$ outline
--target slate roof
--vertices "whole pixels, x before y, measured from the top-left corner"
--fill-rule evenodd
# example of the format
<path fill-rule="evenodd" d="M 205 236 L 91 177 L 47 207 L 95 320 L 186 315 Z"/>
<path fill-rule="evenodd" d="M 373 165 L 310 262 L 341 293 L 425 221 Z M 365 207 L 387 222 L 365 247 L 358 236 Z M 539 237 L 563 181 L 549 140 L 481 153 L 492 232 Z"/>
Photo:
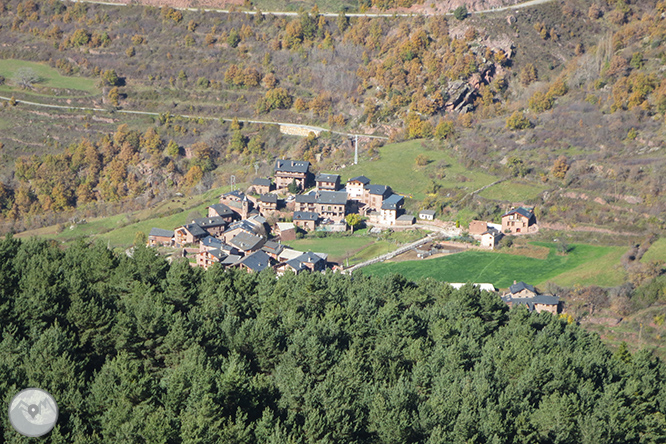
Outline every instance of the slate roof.
<path fill-rule="evenodd" d="M 414 221 L 414 216 L 406 214 L 404 214 L 396 218 L 396 221 L 409 221 L 413 223 Z"/>
<path fill-rule="evenodd" d="M 320 174 L 316 176 L 315 180 L 318 182 L 330 182 L 334 183 L 340 180 L 340 175 L 334 174 Z"/>
<path fill-rule="evenodd" d="M 262 248 L 264 251 L 278 255 L 281 253 L 284 248 L 280 243 L 273 241 L 267 241 Z"/>
<path fill-rule="evenodd" d="M 364 176 L 359 176 L 349 179 L 348 183 L 351 182 L 359 182 L 363 184 L 364 186 L 369 184 L 370 183 L 370 179 Z"/>
<path fill-rule="evenodd" d="M 239 228 L 242 230 L 249 232 L 247 233 L 252 233 L 256 232 L 255 226 L 247 221 L 248 220 L 241 220 L 235 222 L 228 226 L 227 231 L 226 229 L 225 233 L 232 230 Z"/>
<path fill-rule="evenodd" d="M 295 202 L 300 203 L 315 203 L 316 201 L 316 196 L 313 194 L 304 194 L 302 195 L 296 195 L 295 198 Z"/>
<path fill-rule="evenodd" d="M 559 297 L 551 295 L 538 295 L 534 297 L 528 298 L 514 298 L 509 295 L 502 297 L 502 299 L 505 303 L 512 302 L 512 306 L 526 305 L 530 312 L 534 310 L 535 305 L 539 304 L 544 305 L 559 305 Z"/>
<path fill-rule="evenodd" d="M 242 191 L 238 190 L 234 190 L 224 194 L 223 193 L 223 197 L 235 197 L 241 200 L 247 199 L 246 198 L 246 196 Z"/>
<path fill-rule="evenodd" d="M 364 187 L 370 194 L 383 195 L 391 191 L 390 187 L 383 185 L 382 185 L 371 184 Z"/>
<path fill-rule="evenodd" d="M 222 217 L 214 216 L 216 217 L 211 217 L 196 219 L 192 222 L 203 228 L 216 227 L 226 225 L 227 223 Z"/>
<path fill-rule="evenodd" d="M 387 198 L 383 200 L 382 204 L 381 209 L 388 210 L 397 210 L 404 202 L 404 198 L 397 194 L 393 194 Z"/>
<path fill-rule="evenodd" d="M 277 172 L 302 173 L 307 173 L 310 165 L 309 161 L 299 161 L 278 159 L 277 161 L 276 159 L 275 170 Z"/>
<path fill-rule="evenodd" d="M 434 216 L 436 213 L 436 211 L 434 210 L 421 210 L 419 213 L 419 214 L 430 215 L 434 217 Z"/>
<path fill-rule="evenodd" d="M 223 241 L 212 236 L 207 237 L 200 241 L 204 246 L 216 248 L 220 249 L 223 245 Z"/>
<path fill-rule="evenodd" d="M 232 238 L 229 242 L 231 245 L 236 247 L 243 251 L 254 250 L 265 240 L 261 237 L 257 236 L 244 232 L 242 232 Z"/>
<path fill-rule="evenodd" d="M 195 223 L 190 223 L 192 224 L 187 224 L 182 226 L 182 228 L 186 229 L 188 231 L 195 237 L 202 237 L 208 235 L 208 232 L 203 229 L 202 227 Z"/>
<path fill-rule="evenodd" d="M 509 211 L 502 215 L 502 217 L 504 217 L 512 214 L 516 214 L 516 213 L 529 219 L 533 216 L 533 211 L 524 207 L 520 207 Z"/>
<path fill-rule="evenodd" d="M 212 208 L 214 210 L 221 216 L 230 216 L 235 214 L 236 213 L 232 211 L 230 207 L 224 204 L 218 203 L 219 204 L 214 204 L 209 206 L 208 208 Z"/>
<path fill-rule="evenodd" d="M 295 221 L 300 220 L 304 220 L 308 221 L 311 220 L 316 221 L 319 217 L 318 213 L 314 212 L 294 212 L 293 216 L 293 220 Z"/>
<path fill-rule="evenodd" d="M 172 230 L 167 230 L 159 228 L 152 228 L 149 234 L 149 236 L 163 237 L 173 237 L 174 235 L 174 231 Z"/>
<path fill-rule="evenodd" d="M 273 194 L 262 194 L 259 199 L 261 202 L 268 203 L 277 203 L 277 195 Z"/>
<path fill-rule="evenodd" d="M 314 252 L 308 251 L 310 252 L 306 252 L 299 256 L 294 259 L 299 261 L 303 263 L 309 263 L 316 264 L 322 262 L 326 263 L 325 262 L 325 260 Z"/>
<path fill-rule="evenodd" d="M 240 263 L 246 266 L 254 271 L 261 271 L 266 268 L 270 266 L 270 258 L 263 250 L 259 250 L 241 260 Z"/>
<path fill-rule="evenodd" d="M 347 193 L 344 191 L 321 191 L 317 198 L 317 202 L 321 204 L 341 205 L 345 205 L 347 201 Z"/>
<path fill-rule="evenodd" d="M 525 289 L 529 290 L 531 292 L 536 294 L 537 293 L 534 287 L 534 286 L 525 283 L 521 281 L 517 283 L 510 286 L 508 291 L 512 294 L 516 294 Z"/>
<path fill-rule="evenodd" d="M 287 260 L 286 264 L 293 269 L 298 272 L 308 268 L 307 267 L 304 263 L 297 259 L 292 259 L 288 261 Z"/>
<path fill-rule="evenodd" d="M 252 185 L 265 186 L 271 186 L 271 180 L 268 178 L 255 178 L 252 183 Z"/>

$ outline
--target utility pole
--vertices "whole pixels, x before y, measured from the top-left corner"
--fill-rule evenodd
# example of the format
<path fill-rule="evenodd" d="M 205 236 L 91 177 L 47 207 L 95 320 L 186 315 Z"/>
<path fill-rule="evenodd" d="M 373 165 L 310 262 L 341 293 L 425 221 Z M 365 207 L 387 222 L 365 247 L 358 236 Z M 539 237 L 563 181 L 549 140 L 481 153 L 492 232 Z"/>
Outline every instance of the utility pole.
<path fill-rule="evenodd" d="M 259 164 L 257 163 L 254 164 L 255 171 L 255 175 L 259 174 L 258 173 Z"/>
<path fill-rule="evenodd" d="M 355 151 L 354 164 L 357 165 L 358 163 L 358 135 L 356 135 L 355 138 Z"/>
<path fill-rule="evenodd" d="M 235 190 L 236 180 L 235 175 L 231 175 L 230 178 L 230 183 L 231 191 L 233 191 Z"/>

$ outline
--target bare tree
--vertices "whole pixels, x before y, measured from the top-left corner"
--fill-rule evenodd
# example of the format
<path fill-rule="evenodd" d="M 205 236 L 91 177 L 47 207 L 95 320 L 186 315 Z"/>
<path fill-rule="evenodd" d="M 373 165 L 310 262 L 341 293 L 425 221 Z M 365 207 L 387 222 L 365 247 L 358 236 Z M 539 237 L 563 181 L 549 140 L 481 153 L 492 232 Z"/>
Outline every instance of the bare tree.
<path fill-rule="evenodd" d="M 35 83 L 39 83 L 42 79 L 33 69 L 28 67 L 24 67 L 17 70 L 13 78 L 14 83 L 21 87 L 25 89 L 32 88 Z"/>

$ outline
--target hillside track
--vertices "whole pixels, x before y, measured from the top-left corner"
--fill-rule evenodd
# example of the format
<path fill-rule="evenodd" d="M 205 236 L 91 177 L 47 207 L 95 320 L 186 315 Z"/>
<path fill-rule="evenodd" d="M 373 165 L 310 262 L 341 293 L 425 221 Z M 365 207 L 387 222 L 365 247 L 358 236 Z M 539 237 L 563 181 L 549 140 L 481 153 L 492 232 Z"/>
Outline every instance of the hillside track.
<path fill-rule="evenodd" d="M 252 15 L 259 13 L 280 16 L 298 16 L 299 12 L 275 11 L 240 11 L 217 8 L 172 7 L 173 9 L 187 11 L 194 11 L 215 12 L 224 14 L 237 13 Z M 409 13 L 399 12 L 391 13 L 344 13 L 348 17 L 384 17 L 388 18 L 397 17 L 409 17 L 421 15 L 427 16 L 440 15 L 453 16 L 452 11 L 442 14 L 427 12 L 413 12 Z M 554 1 L 555 0 L 532 0 L 522 3 L 501 7 L 475 11 L 469 11 L 470 14 L 484 14 L 508 11 L 536 6 Z M 74 3 L 78 2 L 103 5 L 112 6 L 125 6 L 136 5 L 136 3 L 107 2 L 92 0 L 61 0 Z M 326 17 L 338 17 L 339 13 L 322 12 L 320 15 Z"/>

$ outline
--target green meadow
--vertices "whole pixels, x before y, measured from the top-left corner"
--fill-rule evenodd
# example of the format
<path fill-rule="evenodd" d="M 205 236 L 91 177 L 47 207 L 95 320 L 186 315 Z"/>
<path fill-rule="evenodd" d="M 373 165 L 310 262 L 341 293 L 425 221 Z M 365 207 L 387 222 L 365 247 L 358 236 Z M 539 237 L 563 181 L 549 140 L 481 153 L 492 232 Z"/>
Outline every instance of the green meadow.
<path fill-rule="evenodd" d="M 375 184 L 389 185 L 397 193 L 409 195 L 415 199 L 420 200 L 426 198 L 426 189 L 433 182 L 430 176 L 441 166 L 445 174 L 442 179 L 435 179 L 436 183 L 446 188 L 452 188 L 463 187 L 472 192 L 499 179 L 485 172 L 468 170 L 451 155 L 448 149 L 438 149 L 436 141 L 432 143 L 433 148 L 427 148 L 422 140 L 413 140 L 405 142 L 385 145 L 379 149 L 379 159 L 372 161 L 364 161 L 335 172 L 341 175 L 341 180 L 345 182 L 352 177 L 363 175 L 367 177 Z M 428 163 L 423 166 L 417 166 L 415 160 L 418 155 L 427 157 Z"/>
<path fill-rule="evenodd" d="M 35 86 L 41 86 L 60 89 L 66 89 L 77 90 L 92 93 L 98 92 L 95 79 L 73 76 L 63 76 L 55 69 L 43 63 L 32 62 L 13 59 L 4 59 L 0 61 L 0 73 L 7 81 L 11 82 L 17 71 L 22 68 L 31 68 L 42 80 Z M 12 89 L 6 84 L 1 88 L 7 90 Z"/>
<path fill-rule="evenodd" d="M 361 269 L 361 273 L 381 276 L 397 273 L 409 279 L 430 278 L 448 282 L 464 282 L 491 283 L 500 288 L 505 288 L 511 285 L 514 280 L 521 281 L 536 285 L 551 281 L 559 285 L 586 285 L 615 286 L 624 282 L 624 273 L 620 266 L 620 258 L 627 248 L 596 246 L 581 244 L 572 244 L 567 255 L 558 254 L 556 244 L 535 242 L 533 244 L 549 248 L 548 256 L 543 260 L 524 256 L 495 252 L 474 250 L 427 260 L 379 263 Z"/>

